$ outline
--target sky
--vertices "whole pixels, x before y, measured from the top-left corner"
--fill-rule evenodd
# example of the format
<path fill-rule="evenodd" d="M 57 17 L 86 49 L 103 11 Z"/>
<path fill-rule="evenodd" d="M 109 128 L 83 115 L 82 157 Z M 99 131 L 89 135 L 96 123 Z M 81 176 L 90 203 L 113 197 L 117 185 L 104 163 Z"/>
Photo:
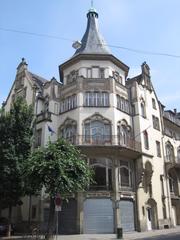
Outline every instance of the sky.
<path fill-rule="evenodd" d="M 151 72 L 151 79 L 158 97 L 167 110 L 176 108 L 180 112 L 180 76 L 179 72 L 180 68 L 180 0 L 94 0 L 93 4 L 99 14 L 99 25 L 100 31 L 108 44 L 119 47 L 111 47 L 112 53 L 123 62 L 130 67 L 129 77 L 135 76 L 141 72 L 141 64 L 145 61 L 150 66 Z M 74 53 L 72 46 L 73 41 L 81 40 L 86 28 L 87 20 L 86 15 L 91 5 L 91 0 L 0 0 L 0 103 L 5 100 L 15 79 L 16 69 L 22 58 L 26 59 L 29 71 L 41 76 L 48 80 L 54 77 L 59 80 L 58 66 L 71 57 Z M 123 49 L 127 48 L 149 52 L 164 53 L 175 55 L 174 57 L 135 52 Z M 36 33 L 34 34 L 23 34 L 18 32 Z M 57 38 L 47 36 L 57 36 Z M 14 31 L 7 31 L 9 29 Z"/>

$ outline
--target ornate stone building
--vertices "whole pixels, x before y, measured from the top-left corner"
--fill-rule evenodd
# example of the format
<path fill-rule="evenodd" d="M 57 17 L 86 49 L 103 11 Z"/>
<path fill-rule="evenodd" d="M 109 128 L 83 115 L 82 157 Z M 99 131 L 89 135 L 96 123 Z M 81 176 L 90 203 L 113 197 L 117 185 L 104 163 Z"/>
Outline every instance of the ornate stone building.
<path fill-rule="evenodd" d="M 63 203 L 60 219 L 59 232 L 64 233 L 114 233 L 119 225 L 126 231 L 141 231 L 162 228 L 172 227 L 180 223 L 180 114 L 175 111 L 165 111 L 163 106 L 158 99 L 152 83 L 149 66 L 145 62 L 141 65 L 142 70 L 141 74 L 129 80 L 128 75 L 129 67 L 113 55 L 100 34 L 98 27 L 98 14 L 92 7 L 87 14 L 87 29 L 81 41 L 81 45 L 70 59 L 59 66 L 60 80 L 52 79 L 48 81 L 30 72 L 24 59 L 18 66 L 16 78 L 5 104 L 7 112 L 15 98 L 20 95 L 27 99 L 28 103 L 34 104 L 34 111 L 36 116 L 35 139 L 34 147 L 45 146 L 49 138 L 54 141 L 59 137 L 63 137 L 80 148 L 82 152 L 86 154 L 89 165 L 93 167 L 95 172 L 95 182 L 86 193 L 78 193 L 70 198 L 68 203 Z M 46 223 L 49 204 L 48 200 L 43 194 L 38 198 L 33 197 L 33 203 L 31 207 L 31 220 Z M 24 203 L 21 207 L 14 209 L 14 221 L 28 221 L 28 199 L 24 198 Z M 52 135 L 48 130 L 49 126 L 56 134 Z"/>

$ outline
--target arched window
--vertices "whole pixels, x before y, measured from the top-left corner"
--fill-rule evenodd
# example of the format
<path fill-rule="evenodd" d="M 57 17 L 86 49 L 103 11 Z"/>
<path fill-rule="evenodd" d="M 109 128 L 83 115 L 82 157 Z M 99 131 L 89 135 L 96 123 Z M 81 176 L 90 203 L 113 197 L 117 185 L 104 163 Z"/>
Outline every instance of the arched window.
<path fill-rule="evenodd" d="M 119 182 L 120 188 L 132 188 L 132 172 L 130 163 L 127 161 L 120 161 L 119 174 Z"/>
<path fill-rule="evenodd" d="M 167 142 L 166 145 L 166 160 L 169 162 L 173 162 L 174 160 L 174 149 L 171 143 L 169 142 Z"/>
<path fill-rule="evenodd" d="M 75 143 L 76 141 L 76 134 L 77 124 L 75 120 L 70 119 L 66 119 L 64 123 L 60 126 L 59 131 L 59 136 L 63 138 L 72 143 Z"/>
<path fill-rule="evenodd" d="M 111 128 L 110 121 L 102 117 L 101 115 L 97 114 L 89 118 L 84 121 L 84 139 L 85 143 L 99 144 L 103 144 L 107 142 L 111 142 Z"/>
<path fill-rule="evenodd" d="M 90 159 L 89 161 L 89 165 L 93 168 L 94 172 L 94 183 L 89 187 L 93 190 L 111 190 L 112 188 L 112 161 L 108 159 L 104 158 L 100 158 L 96 159 Z"/>
<path fill-rule="evenodd" d="M 118 134 L 118 143 L 121 145 L 125 146 L 129 146 L 131 138 L 131 129 L 130 127 L 125 120 L 121 120 L 123 121 L 118 122 L 117 130 Z"/>
<path fill-rule="evenodd" d="M 146 116 L 145 103 L 143 99 L 142 98 L 140 105 L 140 113 L 142 117 L 146 118 Z"/>
<path fill-rule="evenodd" d="M 149 141 L 148 132 L 146 130 L 143 132 L 144 142 L 144 147 L 145 149 L 149 149 Z"/>

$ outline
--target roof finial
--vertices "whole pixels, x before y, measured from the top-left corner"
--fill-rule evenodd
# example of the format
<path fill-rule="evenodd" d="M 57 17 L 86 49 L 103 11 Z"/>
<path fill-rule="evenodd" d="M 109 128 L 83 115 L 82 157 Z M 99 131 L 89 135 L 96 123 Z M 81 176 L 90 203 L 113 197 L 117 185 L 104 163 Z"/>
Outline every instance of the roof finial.
<path fill-rule="evenodd" d="M 91 8 L 95 7 L 94 6 L 94 4 L 93 0 L 91 0 Z"/>

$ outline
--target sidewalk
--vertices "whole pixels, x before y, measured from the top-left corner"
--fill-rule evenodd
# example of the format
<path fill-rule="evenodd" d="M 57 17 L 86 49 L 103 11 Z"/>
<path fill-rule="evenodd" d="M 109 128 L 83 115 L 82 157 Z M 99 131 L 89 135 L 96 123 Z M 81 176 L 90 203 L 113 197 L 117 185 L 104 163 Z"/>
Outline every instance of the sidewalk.
<path fill-rule="evenodd" d="M 169 229 L 157 230 L 150 231 L 144 232 L 137 232 L 127 233 L 123 234 L 123 240 L 134 240 L 143 239 L 149 237 L 171 234 L 175 234 L 179 233 L 180 235 L 180 226 L 177 226 L 179 227 Z M 115 234 L 82 234 L 80 235 L 58 235 L 56 239 L 56 235 L 54 239 L 55 240 L 113 240 L 117 239 Z M 10 239 L 19 240 L 23 238 L 18 236 L 17 236 L 13 236 L 10 238 L 4 237 L 0 238 L 1 239 L 7 240 Z"/>
<path fill-rule="evenodd" d="M 143 239 L 147 237 L 150 237 L 162 235 L 173 234 L 180 233 L 180 226 L 177 226 L 179 227 L 169 229 L 157 230 L 150 231 L 146 232 L 141 232 L 125 233 L 123 236 L 123 240 Z M 62 235 L 58 236 L 57 240 L 113 240 L 117 239 L 115 234 L 82 234 L 80 235 Z M 56 240 L 56 238 L 54 239 Z"/>

